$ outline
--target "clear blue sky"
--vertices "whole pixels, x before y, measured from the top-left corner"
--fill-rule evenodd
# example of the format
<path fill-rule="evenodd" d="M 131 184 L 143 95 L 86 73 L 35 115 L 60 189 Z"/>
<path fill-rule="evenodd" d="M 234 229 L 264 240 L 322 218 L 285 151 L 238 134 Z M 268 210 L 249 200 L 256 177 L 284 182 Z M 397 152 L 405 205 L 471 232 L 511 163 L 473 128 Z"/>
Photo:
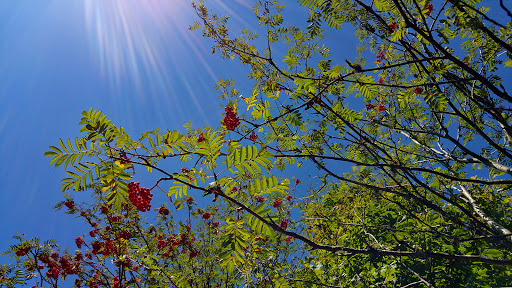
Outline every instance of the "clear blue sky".
<path fill-rule="evenodd" d="M 219 126 L 221 111 L 214 86 L 219 78 L 237 78 L 237 88 L 246 94 L 252 83 L 244 80 L 248 71 L 236 61 L 221 60 L 218 55 L 212 55 L 209 41 L 201 37 L 200 32 L 191 32 L 186 29 L 196 18 L 188 0 L 157 0 L 147 1 L 133 0 L 91 1 L 48 0 L 44 1 L 1 1 L 0 6 L 0 109 L 0 153 L 2 160 L 0 167 L 0 216 L 1 220 L 0 247 L 2 253 L 13 242 L 12 235 L 18 232 L 25 233 L 30 237 L 39 236 L 44 240 L 54 238 L 64 247 L 74 248 L 74 238 L 85 232 L 79 221 L 61 212 L 54 212 L 53 206 L 64 198 L 60 192 L 60 180 L 66 176 L 62 168 L 55 169 L 43 155 L 50 145 L 55 145 L 60 137 L 64 139 L 80 136 L 78 123 L 81 111 L 91 108 L 102 110 L 115 123 L 124 127 L 135 136 L 158 127 L 164 129 L 179 129 L 185 121 L 192 120 L 196 127 L 204 125 Z M 232 15 L 231 23 L 238 27 L 254 27 L 257 23 L 246 0 L 218 0 L 210 3 Z M 296 20 L 304 18 L 307 12 L 293 1 L 283 1 L 292 6 L 287 12 Z"/>

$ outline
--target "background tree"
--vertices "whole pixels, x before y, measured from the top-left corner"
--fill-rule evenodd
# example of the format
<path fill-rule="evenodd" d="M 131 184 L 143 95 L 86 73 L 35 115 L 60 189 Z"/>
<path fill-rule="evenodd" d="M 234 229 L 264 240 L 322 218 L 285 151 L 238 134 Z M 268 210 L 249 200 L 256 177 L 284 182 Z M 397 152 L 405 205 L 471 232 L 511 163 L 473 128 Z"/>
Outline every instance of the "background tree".
<path fill-rule="evenodd" d="M 508 285 L 511 277 L 511 173 L 510 125 L 511 97 L 499 75 L 507 75 L 512 64 L 512 14 L 501 0 L 492 7 L 484 7 L 477 1 L 354 0 L 338 1 L 300 1 L 310 10 L 307 29 L 284 23 L 284 6 L 276 1 L 257 2 L 253 8 L 260 27 L 258 31 L 242 30 L 241 36 L 233 37 L 228 28 L 228 16 L 220 16 L 198 2 L 193 4 L 200 20 L 192 26 L 214 41 L 213 51 L 227 58 L 237 58 L 248 67 L 254 84 L 249 97 L 241 98 L 232 80 L 221 80 L 217 87 L 226 104 L 220 128 L 144 133 L 137 142 L 98 111 L 84 111 L 80 124 L 85 136 L 75 141 L 62 142 L 46 154 L 56 166 L 65 165 L 70 177 L 63 180 L 63 190 L 94 190 L 96 202 L 84 207 L 65 204 L 71 213 L 84 212 L 82 216 L 96 231 L 88 240 L 90 253 L 101 256 L 95 261 L 79 260 L 78 278 L 88 284 L 138 286 L 212 287 L 216 285 L 258 287 L 468 287 L 488 287 Z M 360 42 L 357 59 L 343 59 L 322 45 L 325 30 L 337 30 L 351 24 Z M 151 203 L 151 192 L 166 188 L 176 210 L 184 206 L 189 219 L 181 223 L 160 212 L 160 222 L 144 222 L 139 219 Z M 51 252 L 54 244 L 20 238 L 20 243 L 8 251 L 20 259 L 18 266 L 31 267 Z M 132 181 L 141 165 L 162 177 L 144 190 Z M 57 287 L 57 279 L 71 273 L 61 264 L 43 264 L 37 271 L 58 271 L 56 279 L 50 272 L 45 281 Z M 188 194 L 196 198 L 199 191 L 216 201 L 212 207 L 195 211 Z M 289 172 L 294 165 L 307 169 L 310 179 L 296 179 Z M 165 163 L 177 161 L 176 167 L 189 166 L 176 172 Z M 105 259 L 121 264 L 115 273 Z M 307 195 L 296 187 L 309 184 Z M 128 258 L 143 270 L 122 262 Z M 123 221 L 112 221 L 109 217 L 121 217 Z"/>

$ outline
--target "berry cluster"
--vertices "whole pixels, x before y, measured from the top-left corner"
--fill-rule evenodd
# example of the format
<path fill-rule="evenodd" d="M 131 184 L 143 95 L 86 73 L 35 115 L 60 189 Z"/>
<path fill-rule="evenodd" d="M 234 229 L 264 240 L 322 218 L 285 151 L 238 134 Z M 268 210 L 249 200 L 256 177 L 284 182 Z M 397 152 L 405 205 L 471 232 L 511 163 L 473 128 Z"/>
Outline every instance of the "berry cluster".
<path fill-rule="evenodd" d="M 372 108 L 378 107 L 378 111 L 381 112 L 386 111 L 387 109 L 384 105 L 380 104 L 378 106 L 372 105 L 374 104 L 367 103 L 366 105 L 366 109 L 369 110 L 374 109 Z"/>
<path fill-rule="evenodd" d="M 253 141 L 254 143 L 258 138 L 258 137 L 254 132 L 253 130 L 250 136 L 249 135 L 249 140 Z"/>
<path fill-rule="evenodd" d="M 433 4 L 428 4 L 427 6 L 427 10 L 425 14 L 428 16 L 430 16 L 430 15 L 433 10 Z"/>
<path fill-rule="evenodd" d="M 385 53 L 384 51 L 380 51 L 376 56 L 377 60 L 376 58 L 375 64 L 376 63 L 380 64 L 385 58 Z"/>
<path fill-rule="evenodd" d="M 197 141 L 199 143 L 204 142 L 205 140 L 203 133 L 202 131 L 198 136 Z"/>
<path fill-rule="evenodd" d="M 226 108 L 225 106 L 225 111 L 226 113 L 224 118 L 222 122 L 221 123 L 225 126 L 227 130 L 232 131 L 234 131 L 236 128 L 240 123 L 240 121 L 236 113 L 237 112 L 234 112 L 232 107 L 227 106 Z"/>
<path fill-rule="evenodd" d="M 79 261 L 82 260 L 76 257 L 73 261 L 68 254 L 61 257 L 59 257 L 58 253 L 52 253 L 50 257 L 48 254 L 41 254 L 38 258 L 44 265 L 40 265 L 37 267 L 39 270 L 44 268 L 45 265 L 49 269 L 46 273 L 46 276 L 51 279 L 57 280 L 61 274 L 64 278 L 67 275 L 77 274 L 81 270 Z"/>
<path fill-rule="evenodd" d="M 414 89 L 414 93 L 418 95 L 421 94 L 422 94 L 423 90 L 423 88 L 421 87 L 415 87 Z"/>
<path fill-rule="evenodd" d="M 190 247 L 191 254 L 190 252 L 189 256 L 191 259 L 199 255 L 199 251 L 192 248 L 192 244 L 195 242 L 195 238 L 191 237 L 189 227 L 186 225 L 187 231 L 182 233 L 177 237 L 169 236 L 165 238 L 161 235 L 157 236 L 157 247 L 162 250 L 167 250 L 161 254 L 161 258 L 168 258 L 173 256 L 171 256 L 181 245 L 182 249 L 182 253 L 187 253 Z"/>
<path fill-rule="evenodd" d="M 129 164 L 130 162 L 125 151 L 121 150 L 119 153 L 119 157 L 124 160 L 122 160 L 119 162 L 122 164 Z"/>
<path fill-rule="evenodd" d="M 280 205 L 284 202 L 283 201 L 279 199 L 275 199 L 272 205 L 275 209 L 276 208 L 280 206 L 282 206 Z"/>
<path fill-rule="evenodd" d="M 120 231 L 118 235 L 118 239 L 123 239 L 128 240 L 132 238 L 133 238 L 133 236 L 129 231 L 123 230 L 121 231 Z"/>
<path fill-rule="evenodd" d="M 128 187 L 129 199 L 134 206 L 136 206 L 137 209 L 142 212 L 149 211 L 151 207 L 150 203 L 153 195 L 148 188 L 141 188 L 139 187 L 140 183 L 136 182 L 131 182 L 127 185 Z"/>
<path fill-rule="evenodd" d="M 395 30 L 398 26 L 397 22 L 396 21 L 392 21 L 389 25 L 388 23 L 388 27 L 392 30 Z"/>
<path fill-rule="evenodd" d="M 280 227 L 281 228 L 283 228 L 281 229 L 286 230 L 287 228 L 289 219 L 288 218 L 284 219 L 282 222 L 281 220 Z"/>
<path fill-rule="evenodd" d="M 106 239 L 106 240 L 102 242 L 98 241 L 93 241 L 92 246 L 93 250 L 91 252 L 95 255 L 100 254 L 105 256 L 109 256 L 115 253 L 116 251 L 116 247 L 115 242 L 109 239 Z"/>
<path fill-rule="evenodd" d="M 25 255 L 30 249 L 28 248 L 22 248 L 16 251 L 16 256 L 20 257 Z"/>
<path fill-rule="evenodd" d="M 170 212 L 168 208 L 161 206 L 163 207 L 160 207 L 158 211 L 160 213 L 158 214 L 165 215 L 169 215 Z"/>
<path fill-rule="evenodd" d="M 77 237 L 75 240 L 76 246 L 79 248 L 77 249 L 81 249 L 82 245 L 86 242 L 81 238 L 83 237 Z"/>
<path fill-rule="evenodd" d="M 64 204 L 67 208 L 72 209 L 74 208 L 75 204 L 73 200 L 69 200 L 64 203 Z"/>

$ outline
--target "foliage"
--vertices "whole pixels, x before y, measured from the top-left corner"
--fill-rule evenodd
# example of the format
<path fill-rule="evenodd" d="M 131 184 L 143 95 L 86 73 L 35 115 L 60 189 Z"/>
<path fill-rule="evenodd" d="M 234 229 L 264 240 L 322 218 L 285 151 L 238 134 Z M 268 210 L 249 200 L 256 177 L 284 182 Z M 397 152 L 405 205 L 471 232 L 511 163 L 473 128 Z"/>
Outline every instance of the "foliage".
<path fill-rule="evenodd" d="M 77 239 L 78 252 L 57 256 L 55 244 L 17 236 L 19 243 L 7 251 L 16 262 L 3 268 L 0 283 L 10 287 L 34 277 L 39 285 L 60 286 L 59 280 L 72 276 L 90 287 L 479 287 L 506 286 L 512 278 L 512 241 L 511 194 L 512 156 L 511 97 L 500 76 L 512 65 L 512 14 L 502 3 L 486 8 L 480 1 L 374 0 L 300 0 L 310 13 L 306 30 L 285 22 L 282 4 L 274 0 L 255 2 L 253 10 L 261 28 L 257 32 L 244 29 L 239 37 L 232 37 L 228 28 L 228 16 L 219 16 L 201 3 L 192 4 L 200 19 L 192 27 L 214 42 L 213 51 L 227 58 L 236 58 L 249 67 L 254 84 L 249 98 L 239 98 L 233 80 L 221 80 L 217 88 L 227 105 L 220 127 L 181 131 L 149 131 L 136 140 L 106 118 L 102 111 L 84 110 L 80 123 L 83 137 L 62 142 L 44 154 L 57 166 L 63 165 L 70 177 L 63 179 L 62 190 L 93 190 L 93 202 L 76 204 L 70 197 L 55 207 L 80 216 L 92 227 L 88 237 Z M 141 166 L 162 177 L 148 189 L 167 191 L 175 210 L 170 215 L 160 208 L 156 219 L 147 218 L 130 203 L 131 184 Z M 357 59 L 338 59 L 322 42 L 327 30 L 335 31 L 351 25 L 360 43 Z M 290 181 L 293 165 L 309 173 L 309 179 Z M 193 197 L 213 197 L 213 204 L 205 208 L 197 208 Z M 175 161 L 174 167 L 190 166 L 172 172 L 162 164 Z M 505 15 L 493 20 L 490 11 Z M 280 60 L 276 48 L 286 49 Z M 259 35 L 264 35 L 266 41 L 258 42 Z"/>

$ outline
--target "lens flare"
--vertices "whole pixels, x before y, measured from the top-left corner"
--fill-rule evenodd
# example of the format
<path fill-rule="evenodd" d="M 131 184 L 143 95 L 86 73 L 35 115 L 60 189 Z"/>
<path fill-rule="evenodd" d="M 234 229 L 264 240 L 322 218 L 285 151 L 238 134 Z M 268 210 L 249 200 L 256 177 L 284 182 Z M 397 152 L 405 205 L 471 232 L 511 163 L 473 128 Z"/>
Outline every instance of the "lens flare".
<path fill-rule="evenodd" d="M 178 89 L 174 87 L 184 87 L 188 95 L 196 105 L 200 116 L 203 112 L 193 88 L 199 85 L 210 83 L 217 78 L 203 55 L 208 55 L 208 50 L 200 44 L 200 33 L 193 33 L 186 30 L 196 17 L 190 3 L 183 1 L 132 1 L 128 0 L 94 1 L 84 1 L 85 21 L 90 49 L 93 58 L 98 64 L 101 75 L 109 81 L 112 87 L 120 89 L 128 83 L 138 91 L 139 100 L 152 101 L 156 104 L 165 105 L 176 104 L 178 90 L 183 98 L 183 89 Z M 200 69 L 210 77 L 209 81 L 201 81 L 196 78 L 195 69 Z M 200 63 L 199 67 L 189 67 L 190 63 Z"/>

